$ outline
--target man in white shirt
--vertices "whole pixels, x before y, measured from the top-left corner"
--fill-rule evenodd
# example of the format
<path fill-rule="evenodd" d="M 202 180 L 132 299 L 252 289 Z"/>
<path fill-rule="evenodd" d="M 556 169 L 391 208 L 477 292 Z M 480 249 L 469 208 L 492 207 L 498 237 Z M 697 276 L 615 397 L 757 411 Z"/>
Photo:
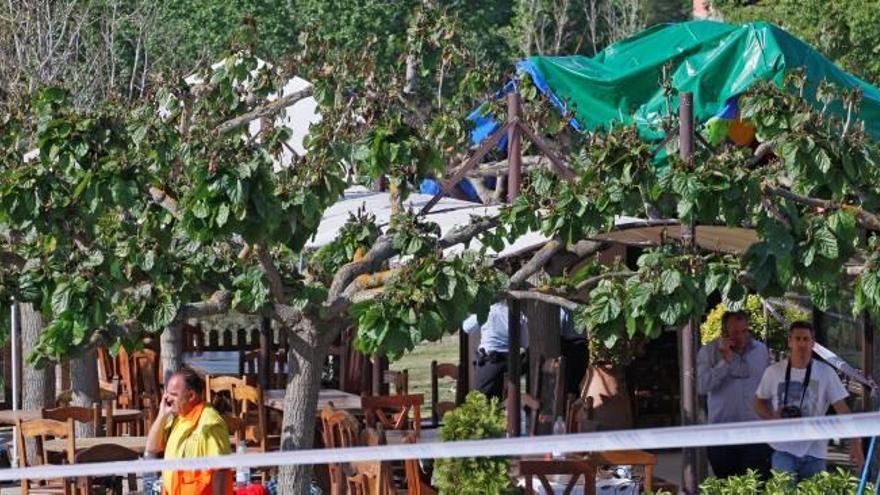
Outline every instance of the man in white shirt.
<path fill-rule="evenodd" d="M 480 327 L 476 315 L 472 315 L 465 320 L 462 325 L 464 331 L 469 334 L 479 328 L 481 332 L 480 346 L 478 351 L 475 384 L 475 388 L 490 398 L 495 397 L 502 399 L 504 387 L 504 376 L 507 371 L 508 341 L 508 305 L 504 302 L 498 302 L 491 306 L 486 322 Z M 520 330 L 520 345 L 524 348 L 528 348 L 528 332 L 525 311 L 520 311 Z"/>
<path fill-rule="evenodd" d="M 791 324 L 788 335 L 789 358 L 781 361 L 767 368 L 756 393 L 755 410 L 762 419 L 773 419 L 824 415 L 831 405 L 838 415 L 851 413 L 845 401 L 849 394 L 835 371 L 825 363 L 812 359 L 813 339 L 813 329 L 811 323 L 800 321 Z M 792 472 L 796 481 L 804 480 L 826 469 L 827 449 L 827 440 L 770 443 L 774 451 L 771 462 L 773 470 Z M 860 466 L 864 460 L 860 442 L 854 439 L 850 444 L 850 460 Z"/>

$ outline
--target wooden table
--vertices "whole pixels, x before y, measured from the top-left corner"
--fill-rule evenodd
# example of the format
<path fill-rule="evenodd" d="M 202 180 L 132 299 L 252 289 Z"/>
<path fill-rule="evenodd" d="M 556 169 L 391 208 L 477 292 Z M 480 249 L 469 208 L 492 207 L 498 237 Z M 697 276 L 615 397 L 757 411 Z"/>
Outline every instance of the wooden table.
<path fill-rule="evenodd" d="M 0 424 L 7 425 L 15 425 L 17 420 L 28 421 L 42 418 L 42 410 L 20 410 L 16 411 L 8 410 L 2 410 L 0 413 Z M 113 412 L 114 421 L 132 421 L 137 420 L 143 417 L 143 411 L 132 409 L 115 409 Z"/>
<path fill-rule="evenodd" d="M 103 444 L 115 444 L 130 449 L 142 455 L 145 450 L 147 437 L 143 436 L 111 436 L 107 437 L 75 437 L 75 445 L 77 450 L 84 449 Z M 67 447 L 67 439 L 60 439 L 58 440 L 49 440 L 44 443 L 44 449 L 54 452 L 65 452 Z"/>
<path fill-rule="evenodd" d="M 331 402 L 336 409 L 345 410 L 350 412 L 361 410 L 361 400 L 360 396 L 335 389 L 323 389 L 319 391 L 319 396 L 317 408 L 318 413 Z M 284 401 L 285 389 L 268 389 L 263 392 L 265 406 L 282 411 L 284 407 Z"/>

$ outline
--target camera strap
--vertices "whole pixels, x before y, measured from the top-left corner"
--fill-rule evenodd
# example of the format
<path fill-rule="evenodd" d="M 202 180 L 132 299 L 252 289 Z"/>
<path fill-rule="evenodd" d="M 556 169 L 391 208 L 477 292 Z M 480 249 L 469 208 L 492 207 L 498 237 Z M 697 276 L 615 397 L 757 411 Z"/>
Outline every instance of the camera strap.
<path fill-rule="evenodd" d="M 810 359 L 807 366 L 803 382 L 801 399 L 798 407 L 801 409 L 810 380 L 812 367 L 812 359 Z M 791 373 L 791 362 L 789 358 L 787 365 L 785 376 L 785 384 L 782 403 L 782 407 L 786 407 L 788 404 L 788 395 Z"/>

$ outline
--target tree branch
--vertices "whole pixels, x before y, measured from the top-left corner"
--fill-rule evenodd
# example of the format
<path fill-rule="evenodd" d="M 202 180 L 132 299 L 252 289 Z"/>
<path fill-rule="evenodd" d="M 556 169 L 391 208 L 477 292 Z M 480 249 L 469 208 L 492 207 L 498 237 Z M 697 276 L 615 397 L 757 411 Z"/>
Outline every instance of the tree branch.
<path fill-rule="evenodd" d="M 177 201 L 169 196 L 166 192 L 158 188 L 151 186 L 149 189 L 150 196 L 155 203 L 159 205 L 171 214 L 176 220 L 181 220 L 182 216 L 179 210 Z"/>
<path fill-rule="evenodd" d="M 880 231 L 880 216 L 856 206 L 837 203 L 832 201 L 802 196 L 785 189 L 775 187 L 768 185 L 764 185 L 763 190 L 765 194 L 769 194 L 783 198 L 804 205 L 825 210 L 837 210 L 841 209 L 849 212 L 853 214 L 860 225 L 868 229 L 876 231 Z"/>
<path fill-rule="evenodd" d="M 181 322 L 191 318 L 200 318 L 208 316 L 227 313 L 230 309 L 232 298 L 232 292 L 228 290 L 219 290 L 214 292 L 208 301 L 193 303 L 188 303 L 181 306 L 178 311 L 175 322 Z"/>
<path fill-rule="evenodd" d="M 283 96 L 275 101 L 259 107 L 249 112 L 229 120 L 221 124 L 214 129 L 215 134 L 225 134 L 241 127 L 254 120 L 274 114 L 295 103 L 300 100 L 308 97 L 313 94 L 313 87 L 309 86 L 298 91 L 293 92 Z"/>
<path fill-rule="evenodd" d="M 613 278 L 621 278 L 631 276 L 635 274 L 635 272 L 629 271 L 621 271 L 617 272 L 609 272 L 588 278 L 576 285 L 575 290 L 578 291 L 597 285 L 600 281 Z"/>
<path fill-rule="evenodd" d="M 379 287 L 385 284 L 385 283 L 392 275 L 398 271 L 397 269 L 390 269 L 375 273 L 359 275 L 345 290 L 343 293 L 343 297 L 350 299 L 354 302 L 353 296 L 362 291 Z"/>
<path fill-rule="evenodd" d="M 371 248 L 361 260 L 351 262 L 346 264 L 337 271 L 332 281 L 330 288 L 326 305 L 332 307 L 338 303 L 344 291 L 353 280 L 358 276 L 366 273 L 370 273 L 378 270 L 384 262 L 395 254 L 392 244 L 390 236 L 384 235 L 377 239 Z"/>
<path fill-rule="evenodd" d="M 499 174 L 508 172 L 509 166 L 508 159 L 485 164 L 472 170 L 467 173 L 467 177 L 475 177 L 479 178 L 488 177 L 494 177 Z M 521 162 L 523 174 L 533 168 L 548 168 L 552 166 L 549 158 L 542 156 L 523 156 Z"/>
<path fill-rule="evenodd" d="M 499 220 L 497 216 L 495 217 L 485 217 L 466 225 L 455 228 L 449 231 L 438 243 L 441 249 L 445 249 L 455 245 L 469 241 L 478 235 L 494 228 L 498 225 Z"/>
<path fill-rule="evenodd" d="M 282 279 L 280 274 L 272 258 L 265 241 L 260 241 L 257 245 L 255 250 L 261 267 L 269 283 L 270 291 L 276 303 L 283 303 L 286 301 Z"/>
<path fill-rule="evenodd" d="M 572 311 L 576 311 L 581 306 L 577 303 L 563 297 L 533 290 L 510 290 L 500 293 L 502 294 L 518 300 L 533 300 L 542 302 L 553 305 L 559 306 Z"/>
<path fill-rule="evenodd" d="M 551 258 L 563 248 L 563 242 L 557 239 L 553 239 L 544 244 L 541 248 L 536 251 L 530 260 L 511 276 L 509 284 L 510 288 L 518 288 L 525 283 L 527 279 L 540 270 L 549 262 Z"/>
<path fill-rule="evenodd" d="M 603 249 L 608 243 L 586 240 L 582 240 L 571 246 L 569 246 L 567 250 L 580 258 L 583 258 L 591 255 Z"/>
<path fill-rule="evenodd" d="M 770 199 L 771 198 L 765 196 L 761 200 L 762 205 L 765 209 L 770 215 L 772 217 L 782 224 L 788 229 L 791 229 L 791 223 L 787 215 L 784 214 Z"/>
<path fill-rule="evenodd" d="M 774 141 L 770 140 L 762 143 L 756 148 L 752 158 L 747 162 L 746 168 L 753 168 L 763 162 L 765 158 L 775 152 L 775 145 Z"/>

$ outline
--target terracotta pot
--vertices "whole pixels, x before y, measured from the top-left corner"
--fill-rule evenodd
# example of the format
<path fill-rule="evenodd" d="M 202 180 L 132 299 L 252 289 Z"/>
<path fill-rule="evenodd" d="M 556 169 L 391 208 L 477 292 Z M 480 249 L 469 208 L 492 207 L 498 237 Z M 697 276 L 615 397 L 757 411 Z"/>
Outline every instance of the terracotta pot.
<path fill-rule="evenodd" d="M 593 397 L 594 419 L 601 430 L 633 429 L 632 405 L 624 370 L 618 367 L 600 364 L 589 368 L 581 386 L 581 397 L 585 399 L 589 397 Z"/>

